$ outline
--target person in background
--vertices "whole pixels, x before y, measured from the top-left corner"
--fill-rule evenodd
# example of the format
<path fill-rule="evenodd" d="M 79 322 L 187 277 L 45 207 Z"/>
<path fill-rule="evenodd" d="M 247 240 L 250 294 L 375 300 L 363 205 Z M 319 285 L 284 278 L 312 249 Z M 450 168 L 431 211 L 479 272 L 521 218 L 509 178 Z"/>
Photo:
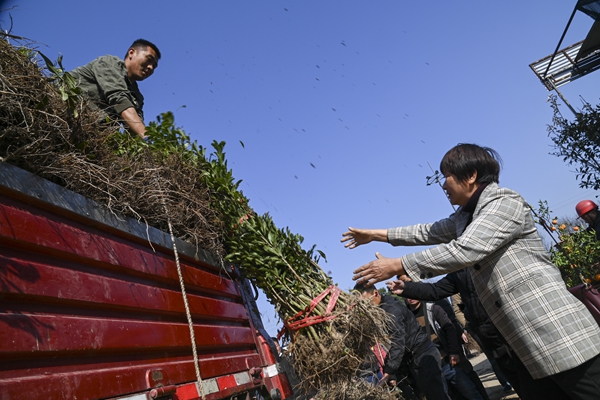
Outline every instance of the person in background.
<path fill-rule="evenodd" d="M 431 283 L 415 282 L 398 280 L 387 282 L 388 289 L 395 295 L 427 301 L 438 301 L 459 292 L 464 310 L 465 317 L 475 336 L 480 339 L 482 348 L 488 358 L 506 393 L 513 389 L 507 381 L 515 382 L 513 386 L 519 395 L 525 400 L 533 400 L 541 396 L 552 396 L 553 387 L 537 383 L 520 361 L 509 349 L 505 341 L 490 319 L 478 298 L 470 274 L 464 269 L 448 274 L 438 281 Z M 536 390 L 524 391 L 521 382 Z M 530 391 L 533 397 L 528 397 Z"/>
<path fill-rule="evenodd" d="M 452 296 L 452 306 L 456 316 L 459 321 L 464 328 L 463 338 L 465 345 L 462 347 L 476 348 L 478 352 L 483 352 L 488 360 L 500 385 L 502 386 L 505 393 L 512 391 L 512 387 L 503 373 L 500 367 L 494 358 L 493 353 L 486 348 L 472 326 L 465 317 L 466 313 L 466 307 L 462 300 L 460 293 L 457 293 Z M 466 348 L 467 358 L 471 358 Z M 486 313 L 485 317 L 489 320 Z M 462 319 L 459 319 L 459 314 Z M 481 307 L 480 302 L 478 302 Z"/>
<path fill-rule="evenodd" d="M 282 350 L 278 340 L 276 337 L 271 337 L 272 342 L 273 341 L 277 354 L 276 355 L 279 359 L 282 355 Z"/>
<path fill-rule="evenodd" d="M 462 335 L 464 351 L 468 359 L 476 356 L 483 351 L 480 342 L 472 337 L 474 333 L 468 326 L 464 313 L 464 305 L 462 302 L 461 297 L 459 293 L 458 293 L 451 296 L 451 301 L 452 309 L 457 320 L 463 328 L 463 335 Z"/>
<path fill-rule="evenodd" d="M 69 73 L 78 81 L 78 86 L 86 97 L 90 99 L 92 103 L 110 117 L 126 124 L 130 131 L 145 139 L 146 127 L 144 123 L 143 112 L 144 98 L 139 90 L 137 82 L 142 81 L 152 76 L 158 66 L 158 61 L 162 56 L 156 45 L 144 39 L 138 39 L 131 44 L 123 60 L 115 56 L 107 55 L 99 57 L 85 65 L 75 69 Z"/>
<path fill-rule="evenodd" d="M 600 216 L 598 210 L 598 205 L 590 200 L 581 200 L 576 206 L 576 210 L 578 217 L 585 221 L 588 225 L 587 231 L 595 231 L 596 239 L 600 240 Z"/>
<path fill-rule="evenodd" d="M 421 327 L 409 309 L 399 300 L 393 296 L 379 294 L 374 285 L 368 286 L 359 283 L 352 289 L 361 293 L 361 298 L 370 300 L 373 304 L 382 308 L 391 317 L 393 324 L 393 330 L 390 335 L 391 345 L 384 362 L 383 375 L 380 382 L 396 386 L 398 377 L 403 366 L 409 371 L 421 392 L 425 395 L 428 400 L 449 400 L 441 373 L 441 359 L 439 351 Z"/>
<path fill-rule="evenodd" d="M 469 373 L 474 372 L 472 366 L 464 354 L 460 342 L 460 335 L 462 331 L 458 332 L 455 325 L 448 316 L 446 311 L 439 304 L 430 302 L 424 303 L 418 300 L 406 298 L 406 303 L 421 326 L 425 328 L 431 336 L 432 342 L 437 346 L 442 358 L 442 375 L 450 386 L 451 392 L 457 394 L 468 400 L 489 400 L 484 388 L 480 381 L 479 382 L 483 395 L 479 392 L 479 388 L 471 380 Z M 446 300 L 440 300 L 440 302 L 445 302 L 450 306 Z"/>
<path fill-rule="evenodd" d="M 517 193 L 509 189 L 499 187 L 500 158 L 494 150 L 473 144 L 459 144 L 448 151 L 441 160 L 440 169 L 445 178 L 443 187 L 451 203 L 460 207 L 454 214 L 437 222 L 389 229 L 350 229 L 343 234 L 342 242 L 351 249 L 375 240 L 391 243 L 396 246 L 429 245 L 433 247 L 397 258 L 387 258 L 376 253 L 377 259 L 355 269 L 353 279 L 360 284 L 373 284 L 396 276 L 400 278 L 407 276 L 416 281 L 464 269 L 471 275 L 477 295 L 488 315 L 507 343 L 507 349 L 513 357 L 518 357 L 535 382 L 553 390 L 552 399 L 597 399 L 600 392 L 600 329 L 587 308 L 568 291 L 559 271 L 552 263 L 537 230 L 527 202 Z"/>

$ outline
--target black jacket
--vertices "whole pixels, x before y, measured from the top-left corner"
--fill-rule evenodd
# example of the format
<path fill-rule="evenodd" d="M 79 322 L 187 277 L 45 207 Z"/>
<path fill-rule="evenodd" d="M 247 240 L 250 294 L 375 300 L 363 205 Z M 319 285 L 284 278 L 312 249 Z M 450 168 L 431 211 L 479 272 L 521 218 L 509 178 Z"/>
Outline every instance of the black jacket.
<path fill-rule="evenodd" d="M 439 340 L 440 353 L 444 355 L 445 360 L 448 361 L 447 359 L 448 355 L 453 354 L 459 355 L 463 352 L 460 346 L 459 337 L 460 333 L 457 332 L 455 326 L 451 321 L 445 311 L 437 304 L 432 304 L 431 313 L 433 318 L 429 322 L 432 326 L 433 331 L 431 332 L 436 334 Z M 426 303 L 421 303 L 421 306 L 415 310 L 410 310 L 416 318 L 423 316 L 426 308 Z"/>
<path fill-rule="evenodd" d="M 596 217 L 593 222 L 589 225 L 586 231 L 594 231 L 597 240 L 600 240 L 600 210 L 596 210 Z"/>
<path fill-rule="evenodd" d="M 403 302 L 392 296 L 382 294 L 381 299 L 380 307 L 386 311 L 392 318 L 393 322 L 393 330 L 391 333 L 391 345 L 384 363 L 384 372 L 393 375 L 400 368 L 405 352 L 416 355 L 420 354 L 428 348 L 431 343 L 430 339 L 417 321 L 412 313 Z"/>
<path fill-rule="evenodd" d="M 487 351 L 491 352 L 501 347 L 506 343 L 493 323 L 487 314 L 477 295 L 470 273 L 467 269 L 462 269 L 451 273 L 434 283 L 425 283 L 405 282 L 405 287 L 402 296 L 425 301 L 434 301 L 445 298 L 457 293 L 460 293 L 464 306 L 464 313 L 470 327 L 478 336 Z"/>

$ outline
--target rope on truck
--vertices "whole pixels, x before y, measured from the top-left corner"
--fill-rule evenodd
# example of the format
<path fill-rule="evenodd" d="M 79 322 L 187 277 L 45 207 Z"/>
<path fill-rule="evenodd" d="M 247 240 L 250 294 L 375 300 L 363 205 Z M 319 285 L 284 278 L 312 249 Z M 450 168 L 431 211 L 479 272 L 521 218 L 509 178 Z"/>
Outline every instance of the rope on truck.
<path fill-rule="evenodd" d="M 170 235 L 172 243 L 175 261 L 178 274 L 181 291 L 189 329 L 192 346 L 192 350 L 193 354 L 195 371 L 198 387 L 198 391 L 202 399 L 205 398 L 202 379 L 200 372 L 195 335 L 194 331 L 193 324 L 183 277 L 178 253 L 176 243 L 168 210 L 164 196 L 164 193 L 157 178 L 156 180 L 158 189 L 161 194 L 160 198 L 162 203 L 167 220 Z"/>

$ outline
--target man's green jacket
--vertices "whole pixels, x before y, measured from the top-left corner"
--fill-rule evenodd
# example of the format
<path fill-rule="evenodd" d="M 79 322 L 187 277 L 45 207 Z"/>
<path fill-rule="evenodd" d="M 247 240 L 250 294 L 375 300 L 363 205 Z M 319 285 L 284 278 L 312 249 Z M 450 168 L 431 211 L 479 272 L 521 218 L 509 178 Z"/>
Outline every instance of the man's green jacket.
<path fill-rule="evenodd" d="M 123 60 L 115 56 L 110 55 L 106 55 L 97 58 L 86 65 L 77 68 L 70 72 L 77 81 L 79 86 L 83 92 L 94 104 L 113 118 L 118 119 L 123 111 L 129 108 L 134 107 L 139 117 L 143 122 L 143 111 L 142 111 L 144 99 L 138 87 L 137 82 L 130 80 L 127 75 L 127 70 Z"/>

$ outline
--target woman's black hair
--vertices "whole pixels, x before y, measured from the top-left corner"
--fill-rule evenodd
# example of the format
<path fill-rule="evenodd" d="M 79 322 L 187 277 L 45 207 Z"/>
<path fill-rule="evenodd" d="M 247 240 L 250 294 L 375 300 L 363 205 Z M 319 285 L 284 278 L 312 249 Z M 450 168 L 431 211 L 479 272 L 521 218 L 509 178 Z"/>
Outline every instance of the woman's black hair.
<path fill-rule="evenodd" d="M 494 150 L 488 147 L 484 147 L 474 144 L 467 144 L 461 143 L 449 150 L 444 156 L 440 163 L 440 170 L 445 176 L 454 175 L 460 181 L 466 181 L 477 171 L 476 182 L 480 184 L 484 183 L 499 182 L 499 177 L 502 161 L 498 153 Z"/>

